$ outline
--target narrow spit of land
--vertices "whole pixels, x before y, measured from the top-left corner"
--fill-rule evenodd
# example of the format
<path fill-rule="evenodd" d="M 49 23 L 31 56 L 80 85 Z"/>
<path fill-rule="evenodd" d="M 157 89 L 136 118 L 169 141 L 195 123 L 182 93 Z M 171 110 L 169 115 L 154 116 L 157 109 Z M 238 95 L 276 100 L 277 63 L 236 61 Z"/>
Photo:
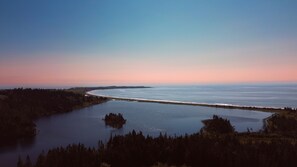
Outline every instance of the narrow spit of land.
<path fill-rule="evenodd" d="M 166 104 L 185 105 L 199 106 L 208 107 L 223 108 L 228 109 L 232 109 L 251 110 L 267 112 L 272 112 L 277 113 L 285 111 L 296 110 L 296 109 L 291 108 L 287 107 L 283 108 L 271 107 L 251 106 L 237 105 L 219 104 L 213 103 L 215 104 L 208 103 L 190 102 L 175 101 L 161 100 L 157 100 L 138 98 L 133 98 L 117 97 L 101 95 L 96 95 L 89 92 L 88 92 L 85 94 L 92 96 L 96 96 L 106 98 L 112 100 L 134 101 L 141 102 L 146 102 L 157 103 Z"/>

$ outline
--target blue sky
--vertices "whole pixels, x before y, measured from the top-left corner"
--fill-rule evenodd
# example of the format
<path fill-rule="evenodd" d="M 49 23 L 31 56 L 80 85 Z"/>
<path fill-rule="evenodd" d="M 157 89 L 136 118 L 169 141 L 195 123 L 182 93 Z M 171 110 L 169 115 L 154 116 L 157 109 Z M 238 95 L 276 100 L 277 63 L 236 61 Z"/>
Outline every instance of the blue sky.
<path fill-rule="evenodd" d="M 292 61 L 296 58 L 297 28 L 297 1 L 291 0 L 235 0 L 209 0 L 205 1 L 191 0 L 89 0 L 82 1 L 74 0 L 50 0 L 46 1 L 36 0 L 1 0 L 0 5 L 0 60 L 3 64 L 7 61 L 23 61 L 23 59 L 33 59 L 43 58 L 61 61 L 67 61 L 71 58 L 80 59 L 88 59 L 93 62 L 108 59 L 110 63 L 110 69 L 106 67 L 106 71 L 113 71 L 113 61 L 120 57 L 126 60 L 136 61 L 135 59 L 147 61 L 153 65 L 148 59 L 160 60 L 167 59 L 179 61 L 183 59 L 190 60 L 183 63 L 183 67 L 200 60 L 209 63 L 209 68 L 231 65 L 229 59 L 236 58 L 235 63 L 244 64 L 248 56 L 240 53 L 250 50 L 259 54 L 249 56 L 260 57 L 260 62 L 272 55 L 275 63 L 280 59 L 288 59 L 288 63 L 293 66 Z M 170 65 L 165 63 L 164 66 L 173 66 L 179 62 L 174 62 Z M 292 78 L 293 82 L 297 79 L 294 72 Z M 120 70 L 110 74 L 120 75 Z M 221 66 L 217 64 L 214 59 L 221 61 Z M 185 70 L 180 64 L 176 69 Z M 197 79 L 189 82 L 200 82 Z M 285 66 L 286 62 L 279 61 Z M 198 62 L 196 66 L 202 66 Z M 64 56 L 66 60 L 60 58 Z"/>

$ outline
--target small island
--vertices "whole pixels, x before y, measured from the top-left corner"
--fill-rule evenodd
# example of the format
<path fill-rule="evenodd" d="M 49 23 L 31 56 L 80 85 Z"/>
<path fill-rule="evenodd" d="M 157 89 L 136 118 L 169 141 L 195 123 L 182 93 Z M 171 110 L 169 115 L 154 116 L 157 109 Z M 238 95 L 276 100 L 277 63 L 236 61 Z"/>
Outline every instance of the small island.
<path fill-rule="evenodd" d="M 229 120 L 222 118 L 216 115 L 213 115 L 213 118 L 211 119 L 204 120 L 202 121 L 205 126 L 202 128 L 200 132 L 204 134 L 231 134 L 235 133 L 235 129 L 231 124 Z"/>
<path fill-rule="evenodd" d="M 123 125 L 126 123 L 126 119 L 124 119 L 122 114 L 120 113 L 117 114 L 111 113 L 107 114 L 106 114 L 104 119 L 103 120 L 105 121 L 105 125 L 111 126 L 111 127 L 119 129 L 123 127 Z"/>

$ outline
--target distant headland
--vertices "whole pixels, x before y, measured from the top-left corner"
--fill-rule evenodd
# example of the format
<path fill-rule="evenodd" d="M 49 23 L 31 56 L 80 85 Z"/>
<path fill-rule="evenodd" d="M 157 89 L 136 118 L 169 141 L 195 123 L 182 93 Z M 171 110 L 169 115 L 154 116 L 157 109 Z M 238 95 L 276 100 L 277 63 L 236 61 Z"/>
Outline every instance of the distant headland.
<path fill-rule="evenodd" d="M 150 88 L 152 87 L 144 86 L 101 86 L 97 87 L 75 87 L 67 89 L 69 91 L 76 93 L 85 94 L 90 91 L 95 90 L 113 89 L 126 89 L 141 88 Z"/>

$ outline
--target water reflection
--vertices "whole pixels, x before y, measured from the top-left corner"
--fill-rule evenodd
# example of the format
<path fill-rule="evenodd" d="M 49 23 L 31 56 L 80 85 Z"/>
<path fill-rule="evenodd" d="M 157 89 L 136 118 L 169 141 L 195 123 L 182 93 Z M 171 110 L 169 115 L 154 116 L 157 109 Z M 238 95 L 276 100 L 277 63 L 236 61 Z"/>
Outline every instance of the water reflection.
<path fill-rule="evenodd" d="M 0 151 L 0 155 L 2 153 L 4 153 L 8 151 L 15 150 L 15 151 L 19 149 L 19 148 L 23 149 L 32 148 L 30 147 L 34 146 L 36 139 L 35 137 L 28 137 L 30 138 L 19 139 L 21 140 L 13 141 L 13 140 L 7 143 L 5 143 L 5 146 L 1 147 Z"/>

